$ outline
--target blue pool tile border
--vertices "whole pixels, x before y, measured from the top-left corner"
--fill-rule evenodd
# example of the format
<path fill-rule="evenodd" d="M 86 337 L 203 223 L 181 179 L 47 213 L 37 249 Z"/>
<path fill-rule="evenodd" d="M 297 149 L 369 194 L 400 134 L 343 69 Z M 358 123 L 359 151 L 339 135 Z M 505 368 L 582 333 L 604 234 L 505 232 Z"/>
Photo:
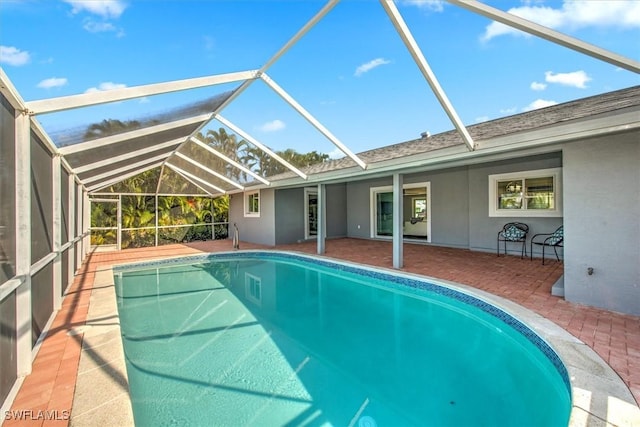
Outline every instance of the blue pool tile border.
<path fill-rule="evenodd" d="M 398 275 L 388 272 L 372 270 L 370 266 L 360 267 L 300 254 L 268 251 L 239 251 L 216 253 L 202 254 L 166 259 L 147 261 L 131 264 L 119 265 L 113 267 L 114 274 L 131 270 L 137 270 L 161 266 L 182 265 L 192 263 L 200 263 L 208 261 L 227 259 L 261 259 L 302 260 L 316 265 L 375 279 L 388 281 L 401 286 L 428 292 L 454 299 L 481 310 L 507 324 L 523 336 L 544 354 L 555 368 L 562 379 L 571 396 L 571 386 L 569 376 L 566 367 L 558 355 L 549 344 L 530 328 L 516 318 L 499 308 L 476 297 L 451 288 L 445 285 L 438 284 L 415 278 Z"/>

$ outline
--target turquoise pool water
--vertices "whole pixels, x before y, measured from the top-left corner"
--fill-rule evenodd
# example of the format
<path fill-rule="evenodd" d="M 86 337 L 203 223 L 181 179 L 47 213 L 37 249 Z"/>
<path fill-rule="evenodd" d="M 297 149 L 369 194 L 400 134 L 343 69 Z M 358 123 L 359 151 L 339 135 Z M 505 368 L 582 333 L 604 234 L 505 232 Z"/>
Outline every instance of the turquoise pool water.
<path fill-rule="evenodd" d="M 334 426 L 478 426 L 567 425 L 571 406 L 567 372 L 553 351 L 523 324 L 495 307 L 455 290 L 407 278 L 285 254 L 238 252 L 230 254 L 115 269 L 118 304 L 134 418 L 138 426 L 181 425 Z"/>

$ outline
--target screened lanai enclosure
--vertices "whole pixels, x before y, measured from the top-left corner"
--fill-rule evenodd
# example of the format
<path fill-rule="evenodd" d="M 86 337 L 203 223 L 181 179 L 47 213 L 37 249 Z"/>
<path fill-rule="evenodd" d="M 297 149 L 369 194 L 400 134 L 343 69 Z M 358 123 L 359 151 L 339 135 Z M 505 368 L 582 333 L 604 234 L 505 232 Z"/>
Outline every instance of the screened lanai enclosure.
<path fill-rule="evenodd" d="M 303 95 L 305 85 L 326 84 L 325 80 L 303 82 L 305 51 L 297 48 L 316 27 L 324 38 L 334 36 L 322 22 L 330 18 L 339 1 L 332 0 L 319 7 L 280 46 L 267 54 L 256 68 L 163 82 L 151 75 L 145 84 L 25 101 L 4 70 L 0 69 L 1 118 L 0 168 L 0 403 L 11 400 L 17 380 L 30 373 L 32 358 L 78 269 L 93 250 L 115 250 L 230 238 L 234 230 L 230 217 L 230 197 L 250 190 L 304 186 L 312 222 L 307 223 L 306 235 L 317 240 L 320 253 L 326 233 L 323 217 L 325 182 L 345 181 L 365 171 L 379 173 L 369 149 L 357 154 L 327 124 L 340 115 L 322 114 L 326 122 L 287 89 Z M 394 1 L 382 0 L 373 14 L 403 48 L 403 59 L 411 63 L 414 72 L 406 81 L 418 85 L 423 95 L 414 96 L 415 104 L 397 104 L 393 95 L 368 101 L 353 108 L 429 110 L 422 115 L 443 115 L 451 126 L 453 138 L 463 147 L 462 157 L 479 148 L 440 83 Z M 449 0 L 459 11 L 485 17 L 557 45 L 560 51 L 591 58 L 635 75 L 640 71 L 638 62 L 476 1 Z M 402 226 L 392 222 L 393 209 L 404 202 L 411 213 L 406 235 L 424 241 L 431 232 L 428 185 L 403 190 L 395 175 L 393 186 L 377 192 L 375 237 L 393 236 L 394 262 L 402 255 Z M 283 146 L 251 127 L 246 117 L 261 117 L 277 104 L 287 122 L 305 129 L 295 135 L 295 146 Z M 391 135 L 405 131 L 406 124 L 371 122 L 354 113 L 353 122 L 365 127 L 392 128 Z M 291 82 L 278 79 L 281 69 L 295 66 L 289 56 L 303 61 Z M 251 215 L 261 201 L 245 197 L 244 214 Z M 418 146 L 429 138 L 428 132 L 412 129 Z M 318 54 L 320 63 L 333 61 L 330 50 Z M 394 153 L 395 168 L 402 166 L 404 152 Z M 426 108 L 422 102 L 425 97 L 434 100 L 437 109 Z M 376 177 L 393 173 L 388 165 Z M 283 122 L 273 121 L 272 128 L 284 127 Z"/>

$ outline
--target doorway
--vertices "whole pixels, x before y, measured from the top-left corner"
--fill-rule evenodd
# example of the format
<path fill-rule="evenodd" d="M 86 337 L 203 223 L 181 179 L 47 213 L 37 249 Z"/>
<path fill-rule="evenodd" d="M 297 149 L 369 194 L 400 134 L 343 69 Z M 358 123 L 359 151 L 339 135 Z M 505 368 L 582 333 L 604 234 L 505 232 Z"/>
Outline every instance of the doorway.
<path fill-rule="evenodd" d="M 305 205 L 305 239 L 313 239 L 317 237 L 318 217 L 318 199 L 317 190 L 313 189 L 305 188 L 304 194 L 305 200 L 304 207 Z"/>

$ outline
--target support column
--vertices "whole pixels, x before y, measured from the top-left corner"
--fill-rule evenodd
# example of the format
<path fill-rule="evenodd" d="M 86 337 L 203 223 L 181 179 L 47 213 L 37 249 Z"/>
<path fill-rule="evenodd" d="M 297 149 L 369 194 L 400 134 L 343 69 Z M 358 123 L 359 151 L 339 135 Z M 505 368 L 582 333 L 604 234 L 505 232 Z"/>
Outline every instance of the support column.
<path fill-rule="evenodd" d="M 68 184 L 69 189 L 68 194 L 68 225 L 69 241 L 73 242 L 76 236 L 76 218 L 75 195 L 75 174 L 70 173 Z M 64 284 L 65 289 L 72 283 L 76 271 L 75 266 L 75 242 L 68 248 L 68 259 L 69 283 Z"/>
<path fill-rule="evenodd" d="M 393 267 L 399 269 L 403 267 L 403 175 L 396 172 L 393 176 Z"/>
<path fill-rule="evenodd" d="M 15 121 L 16 128 L 15 133 L 15 203 L 16 227 L 15 231 L 16 241 L 16 276 L 23 280 L 16 290 L 16 336 L 17 374 L 19 378 L 31 374 L 32 364 L 32 304 L 30 266 L 31 268 L 31 164 L 30 117 L 16 110 Z"/>
<path fill-rule="evenodd" d="M 155 216 L 154 214 L 155 220 L 155 245 L 157 248 L 158 244 L 158 236 L 159 232 L 158 225 L 158 215 L 159 211 L 158 206 L 158 195 L 156 192 L 155 197 Z"/>
<path fill-rule="evenodd" d="M 325 184 L 318 184 L 317 195 L 318 222 L 317 231 L 317 252 L 320 256 L 325 253 L 326 227 L 326 188 Z"/>
<path fill-rule="evenodd" d="M 75 191 L 76 199 L 75 197 L 76 204 L 74 207 L 76 214 L 75 220 L 76 220 L 75 236 L 76 238 L 82 235 L 82 206 L 83 202 L 82 193 L 82 188 L 80 185 L 76 185 Z M 77 244 L 76 253 L 76 265 L 79 269 L 81 265 L 83 258 L 83 242 L 81 238 L 75 243 Z"/>
<path fill-rule="evenodd" d="M 62 255 L 61 251 L 62 243 L 62 206 L 61 199 L 62 195 L 61 168 L 61 162 L 60 155 L 54 154 L 52 161 L 52 191 L 53 233 L 52 251 L 57 255 L 53 262 L 53 309 L 56 310 L 60 309 L 62 301 L 61 291 L 63 286 L 62 281 Z"/>
<path fill-rule="evenodd" d="M 89 229 L 90 223 L 90 207 L 88 191 L 85 189 L 83 189 L 83 219 L 82 234 L 86 233 Z M 90 250 L 90 242 L 91 238 L 88 233 L 83 239 L 83 261 L 88 254 Z"/>

